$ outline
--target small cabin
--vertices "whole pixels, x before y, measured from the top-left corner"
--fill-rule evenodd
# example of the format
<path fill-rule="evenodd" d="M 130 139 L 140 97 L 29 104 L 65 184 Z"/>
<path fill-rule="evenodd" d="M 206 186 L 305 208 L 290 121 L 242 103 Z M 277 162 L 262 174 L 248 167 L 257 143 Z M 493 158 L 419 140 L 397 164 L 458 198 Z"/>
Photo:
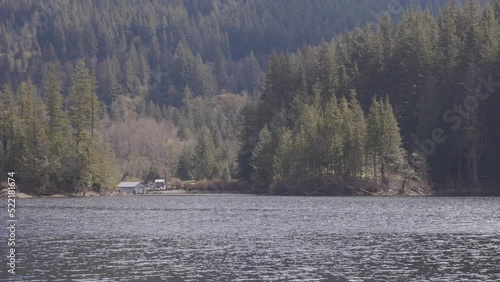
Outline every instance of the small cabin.
<path fill-rule="evenodd" d="M 154 184 L 156 189 L 163 190 L 165 189 L 165 180 L 163 179 L 155 179 L 155 184 Z"/>
<path fill-rule="evenodd" d="M 140 182 L 120 182 L 118 186 L 118 188 L 121 193 L 138 194 L 145 194 L 147 189 L 147 187 L 143 184 Z"/>

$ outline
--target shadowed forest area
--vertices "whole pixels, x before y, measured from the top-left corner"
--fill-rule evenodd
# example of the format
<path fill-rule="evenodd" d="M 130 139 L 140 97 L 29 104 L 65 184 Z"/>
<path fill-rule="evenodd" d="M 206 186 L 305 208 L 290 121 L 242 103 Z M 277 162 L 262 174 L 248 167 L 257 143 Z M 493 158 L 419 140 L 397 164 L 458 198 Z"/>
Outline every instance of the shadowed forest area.
<path fill-rule="evenodd" d="M 500 117 L 498 91 L 500 84 L 500 1 L 387 1 L 251 1 L 237 0 L 117 1 L 27 1 L 0 1 L 0 168 L 1 174 L 15 170 L 21 191 L 34 194 L 49 194 L 112 190 L 119 181 L 137 179 L 146 182 L 159 178 L 233 183 L 232 189 L 245 192 L 304 195 L 382 194 L 473 193 L 479 189 L 498 193 L 500 189 Z"/>

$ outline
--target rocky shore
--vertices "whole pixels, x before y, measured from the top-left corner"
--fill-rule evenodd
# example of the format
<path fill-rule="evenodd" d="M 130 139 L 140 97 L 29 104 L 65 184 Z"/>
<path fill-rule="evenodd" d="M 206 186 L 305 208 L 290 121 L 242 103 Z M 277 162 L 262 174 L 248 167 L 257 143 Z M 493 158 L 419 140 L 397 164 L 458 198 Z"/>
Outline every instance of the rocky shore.
<path fill-rule="evenodd" d="M 486 185 L 479 187 L 471 187 L 459 186 L 451 188 L 438 185 L 433 185 L 434 187 L 420 183 L 409 183 L 403 186 L 402 183 L 394 182 L 389 185 L 381 185 L 376 183 L 364 182 L 348 182 L 333 180 L 301 179 L 288 182 L 283 182 L 273 186 L 269 191 L 265 192 L 258 191 L 252 188 L 248 182 L 244 181 L 232 181 L 228 183 L 220 180 L 205 180 L 194 182 L 184 182 L 177 180 L 175 185 L 167 185 L 169 189 L 165 191 L 150 191 L 144 195 L 153 196 L 169 196 L 203 194 L 252 194 L 286 196 L 403 196 L 436 196 L 463 197 L 486 196 L 500 196 L 499 184 L 493 185 Z M 57 198 L 80 197 L 119 196 L 135 196 L 132 194 L 125 194 L 118 191 L 109 191 L 102 193 L 91 191 L 76 193 L 44 195 L 31 195 L 16 191 L 16 198 Z M 0 198 L 8 198 L 8 189 L 3 187 L 0 191 Z"/>

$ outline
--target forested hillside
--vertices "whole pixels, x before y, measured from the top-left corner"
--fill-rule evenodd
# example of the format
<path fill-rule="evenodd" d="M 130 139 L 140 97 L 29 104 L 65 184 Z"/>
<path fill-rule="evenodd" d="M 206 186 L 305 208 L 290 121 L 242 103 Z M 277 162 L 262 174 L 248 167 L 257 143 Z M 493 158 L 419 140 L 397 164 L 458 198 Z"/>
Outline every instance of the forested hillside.
<path fill-rule="evenodd" d="M 377 27 L 359 27 L 320 46 L 305 46 L 295 53 L 283 53 L 272 57 L 265 78 L 260 103 L 247 116 L 239 163 L 243 176 L 265 189 L 291 189 L 296 182 L 301 187 L 311 187 L 311 179 L 320 186 L 328 179 L 391 182 L 406 183 L 431 178 L 438 189 L 467 186 L 476 187 L 482 183 L 498 189 L 500 161 L 499 101 L 497 91 L 499 85 L 499 27 L 500 1 L 488 1 L 484 9 L 478 1 L 465 1 L 463 7 L 455 2 L 444 7 L 437 19 L 430 12 L 412 8 L 397 24 L 391 24 L 390 18 L 383 18 Z M 401 127 L 402 147 L 399 142 L 397 124 Z M 392 120 L 391 103 L 398 123 Z"/>
<path fill-rule="evenodd" d="M 55 61 L 63 65 L 66 74 L 78 59 L 84 59 L 87 65 L 95 74 L 99 86 L 97 90 L 98 97 L 109 106 L 112 102 L 113 95 L 132 96 L 145 96 L 157 103 L 181 107 L 183 87 L 189 86 L 195 96 L 211 97 L 224 89 L 236 94 L 242 91 L 253 92 L 258 88 L 260 69 L 264 68 L 272 51 L 294 50 L 305 44 L 318 44 L 321 40 L 330 41 L 335 35 L 353 28 L 358 24 L 377 23 L 384 12 L 389 13 L 396 19 L 400 18 L 410 2 L 414 5 L 425 3 L 435 11 L 444 1 L 376 1 L 262 1 L 229 0 L 117 1 L 0 1 L 1 50 L 2 58 L 0 84 L 8 83 L 15 87 L 30 76 L 38 85 L 48 62 Z M 63 80 L 67 85 L 70 78 L 66 75 Z"/>
<path fill-rule="evenodd" d="M 494 0 L 483 9 L 476 1 L 466 1 L 466 5 L 450 4 L 439 14 L 443 1 L 263 1 L 228 0 L 142 1 L 27 1 L 0 1 L 0 82 L 3 86 L 0 103 L 1 171 L 18 171 L 24 191 L 39 193 L 109 189 L 119 180 L 135 178 L 147 181 L 157 177 L 176 176 L 185 179 L 247 179 L 259 191 L 279 190 L 280 184 L 299 179 L 340 179 L 344 181 L 401 182 L 423 180 L 429 174 L 437 181 L 474 184 L 498 181 L 495 171 L 499 168 L 498 134 L 495 130 L 497 101 L 494 94 L 472 111 L 460 111 L 459 105 L 475 90 L 475 84 L 496 75 L 498 52 L 498 30 L 499 4 Z M 446 143 L 430 143 L 439 126 L 448 136 Z M 391 123 L 387 128 L 379 119 Z"/>

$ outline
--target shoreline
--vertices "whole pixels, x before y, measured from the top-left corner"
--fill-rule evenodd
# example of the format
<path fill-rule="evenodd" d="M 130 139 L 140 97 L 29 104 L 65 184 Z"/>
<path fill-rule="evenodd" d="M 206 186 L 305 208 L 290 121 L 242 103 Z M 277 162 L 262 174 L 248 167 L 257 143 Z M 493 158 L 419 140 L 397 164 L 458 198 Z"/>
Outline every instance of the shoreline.
<path fill-rule="evenodd" d="M 428 197 L 461 197 L 465 198 L 470 197 L 500 197 L 500 193 L 492 191 L 457 191 L 453 192 L 449 191 L 437 193 L 425 194 L 410 193 L 404 194 L 385 194 L 359 195 L 325 195 L 321 194 L 313 195 L 274 194 L 265 193 L 265 194 L 246 192 L 222 191 L 198 191 L 176 190 L 167 190 L 169 191 L 156 192 L 136 195 L 132 194 L 126 194 L 115 192 L 101 194 L 93 192 L 94 193 L 83 193 L 44 195 L 31 195 L 20 192 L 16 193 L 16 199 L 63 198 L 78 198 L 101 197 L 130 197 L 135 196 L 139 197 L 143 196 L 148 197 L 153 197 L 157 196 L 161 197 L 168 196 L 230 196 L 234 195 L 259 196 L 290 197 L 363 197 L 386 198 Z M 2 189 L 0 192 L 0 198 L 7 198 L 7 194 Z"/>
<path fill-rule="evenodd" d="M 246 182 L 234 181 L 230 183 L 223 183 L 219 181 L 209 181 L 203 180 L 195 183 L 181 183 L 178 187 L 171 185 L 176 189 L 166 190 L 154 190 L 144 194 L 133 194 L 123 193 L 117 190 L 107 191 L 101 193 L 93 191 L 66 194 L 60 193 L 45 195 L 35 195 L 16 191 L 16 198 L 70 198 L 93 197 L 118 196 L 128 197 L 131 196 L 185 196 L 208 195 L 214 196 L 241 195 L 272 196 L 326 197 L 345 197 L 349 196 L 360 197 L 500 197 L 500 190 L 496 186 L 491 184 L 477 187 L 469 187 L 465 185 L 453 188 L 445 187 L 436 183 L 424 189 L 418 186 L 409 187 L 403 190 L 389 187 L 371 187 L 365 183 L 350 184 L 334 182 L 326 186 L 321 186 L 316 189 L 290 189 L 278 189 L 274 191 L 260 192 L 255 190 Z M 8 190 L 5 186 L 0 188 L 0 198 L 8 198 Z M 283 187 L 292 187 L 299 183 L 283 183 Z M 317 187 L 312 183 L 305 183 L 301 187 Z"/>
<path fill-rule="evenodd" d="M 115 191 L 103 193 L 90 192 L 80 193 L 63 194 L 41 195 L 32 195 L 20 192 L 16 192 L 16 198 L 20 199 L 37 198 L 77 198 L 100 197 L 121 197 L 144 196 L 187 196 L 194 195 L 192 196 L 203 195 L 217 195 L 221 196 L 230 195 L 257 195 L 259 194 L 252 193 L 221 191 L 199 191 L 177 190 L 168 190 L 166 191 L 154 191 L 149 193 L 141 194 L 133 194 L 123 193 Z M 0 198 L 8 198 L 7 189 L 2 189 L 0 192 Z"/>

